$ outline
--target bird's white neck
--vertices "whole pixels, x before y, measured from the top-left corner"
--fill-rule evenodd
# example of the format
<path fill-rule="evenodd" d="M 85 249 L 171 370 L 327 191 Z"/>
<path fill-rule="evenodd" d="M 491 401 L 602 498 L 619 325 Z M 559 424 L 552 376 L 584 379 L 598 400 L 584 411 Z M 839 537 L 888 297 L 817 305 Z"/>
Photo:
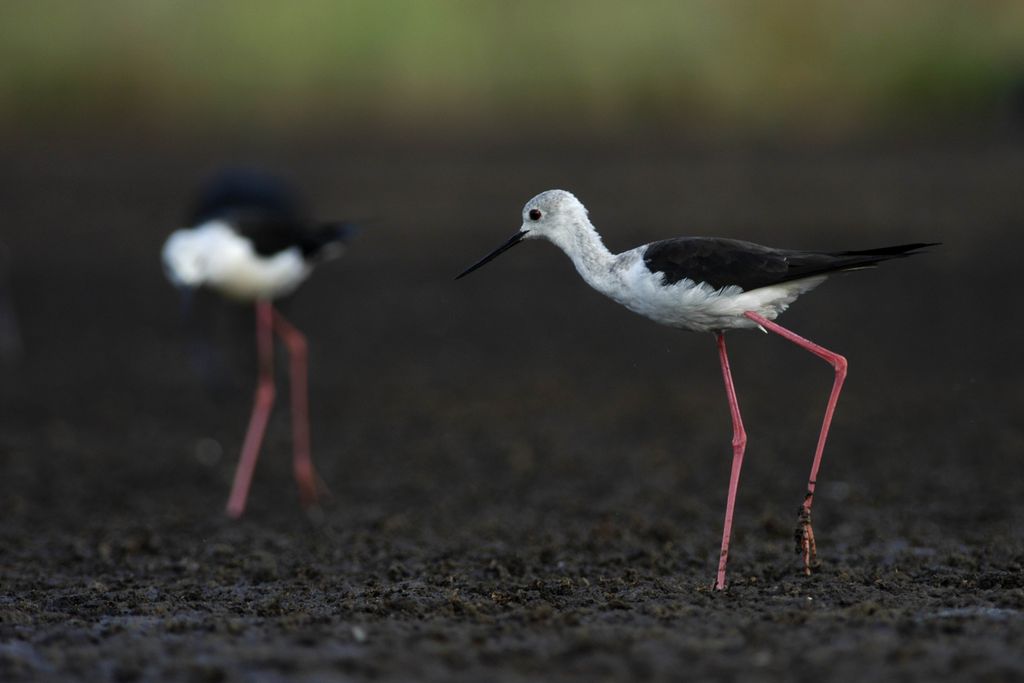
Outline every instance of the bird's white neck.
<path fill-rule="evenodd" d="M 588 220 L 584 219 L 573 223 L 571 229 L 559 231 L 547 237 L 564 251 L 573 263 L 580 275 L 589 285 L 606 294 L 611 287 L 618 282 L 613 267 L 615 256 L 605 247 L 600 236 L 592 224 Z"/>

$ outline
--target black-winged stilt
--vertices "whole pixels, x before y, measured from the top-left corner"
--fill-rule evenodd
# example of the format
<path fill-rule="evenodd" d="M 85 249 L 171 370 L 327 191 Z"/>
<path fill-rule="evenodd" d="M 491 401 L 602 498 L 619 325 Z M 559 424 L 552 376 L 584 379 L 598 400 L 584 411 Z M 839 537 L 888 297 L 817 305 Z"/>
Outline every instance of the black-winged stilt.
<path fill-rule="evenodd" d="M 294 473 L 303 505 L 307 506 L 317 501 L 318 478 L 311 460 L 307 395 L 307 343 L 304 335 L 277 311 L 272 301 L 290 293 L 308 277 L 316 263 L 339 254 L 354 230 L 347 222 L 314 223 L 304 215 L 294 194 L 281 180 L 259 171 L 230 170 L 215 177 L 202 190 L 188 223 L 191 227 L 174 231 L 163 245 L 162 258 L 166 274 L 173 284 L 187 292 L 205 286 L 235 300 L 255 302 L 256 334 L 259 368 L 254 404 L 227 506 L 227 515 L 237 518 L 244 512 L 248 492 L 275 395 L 273 364 L 273 336 L 276 332 L 290 353 L 290 367 Z"/>
<path fill-rule="evenodd" d="M 568 191 L 550 190 L 531 199 L 523 208 L 521 229 L 501 246 L 457 276 L 459 280 L 525 239 L 545 238 L 565 251 L 587 284 L 626 307 L 661 324 L 715 335 L 733 426 L 733 458 L 715 589 L 724 589 L 734 506 L 747 438 L 744 429 L 727 356 L 724 332 L 733 329 L 756 329 L 773 332 L 827 361 L 836 371 L 808 480 L 807 492 L 799 510 L 796 538 L 806 574 L 818 563 L 810 513 L 821 458 L 836 405 L 847 370 L 847 359 L 772 322 L 797 298 L 817 286 L 834 272 L 870 267 L 888 259 L 907 256 L 935 243 L 915 243 L 862 251 L 818 252 L 778 249 L 738 240 L 702 237 L 681 237 L 647 244 L 613 255 L 603 244 L 582 203 Z"/>

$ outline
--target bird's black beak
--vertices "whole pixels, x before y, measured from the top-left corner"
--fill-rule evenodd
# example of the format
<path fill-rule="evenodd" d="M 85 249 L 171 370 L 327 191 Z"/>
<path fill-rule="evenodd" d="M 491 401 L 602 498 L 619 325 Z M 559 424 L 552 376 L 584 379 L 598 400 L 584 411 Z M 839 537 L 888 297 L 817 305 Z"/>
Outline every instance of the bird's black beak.
<path fill-rule="evenodd" d="M 480 268 L 523 240 L 529 231 L 527 230 L 521 230 L 514 235 L 506 242 L 486 256 L 459 274 L 455 279 L 457 280 Z"/>

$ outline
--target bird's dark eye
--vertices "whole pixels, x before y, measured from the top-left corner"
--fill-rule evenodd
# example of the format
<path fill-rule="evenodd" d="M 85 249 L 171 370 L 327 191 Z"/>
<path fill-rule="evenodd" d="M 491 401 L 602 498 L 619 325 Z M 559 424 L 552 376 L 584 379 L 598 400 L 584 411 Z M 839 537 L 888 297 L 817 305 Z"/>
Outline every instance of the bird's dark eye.
<path fill-rule="evenodd" d="M 537 209 L 531 209 L 528 215 L 531 220 L 535 221 L 539 220 L 542 216 L 542 212 Z"/>

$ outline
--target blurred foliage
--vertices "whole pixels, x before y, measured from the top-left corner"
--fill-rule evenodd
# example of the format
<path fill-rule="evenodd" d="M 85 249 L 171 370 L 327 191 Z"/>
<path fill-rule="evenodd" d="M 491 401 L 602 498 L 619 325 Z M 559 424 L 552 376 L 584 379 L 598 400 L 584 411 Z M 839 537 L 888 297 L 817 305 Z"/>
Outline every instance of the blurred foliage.
<path fill-rule="evenodd" d="M 333 126 L 376 124 L 434 128 L 449 126 L 720 127 L 725 128 L 806 127 L 830 130 L 959 116 L 988 108 L 1024 80 L 1024 3 L 1020 0 L 763 0 L 654 0 L 632 3 L 616 0 L 422 1 L 410 0 L 247 0 L 203 2 L 199 0 L 9 0 L 0 4 L 0 125 L 147 123 L 158 126 Z"/>

